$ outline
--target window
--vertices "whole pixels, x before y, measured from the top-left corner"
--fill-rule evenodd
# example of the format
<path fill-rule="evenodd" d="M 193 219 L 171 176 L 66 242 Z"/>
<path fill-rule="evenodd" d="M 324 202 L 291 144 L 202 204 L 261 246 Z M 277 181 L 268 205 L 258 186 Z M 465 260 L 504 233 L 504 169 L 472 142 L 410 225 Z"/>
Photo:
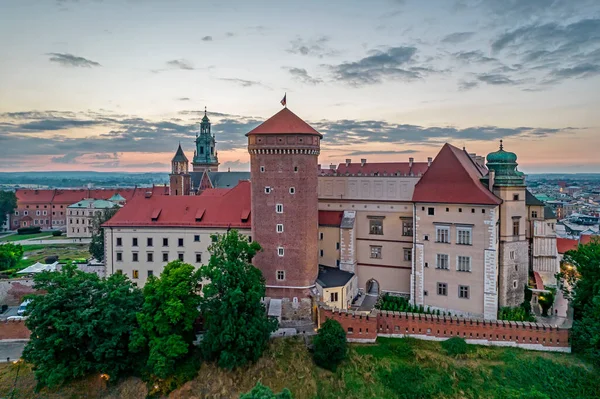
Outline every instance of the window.
<path fill-rule="evenodd" d="M 153 245 L 153 238 L 149 237 L 148 239 L 147 237 L 147 245 L 148 247 L 152 247 Z"/>
<path fill-rule="evenodd" d="M 338 292 L 334 292 L 330 293 L 330 302 L 337 302 L 338 300 Z"/>
<path fill-rule="evenodd" d="M 538 211 L 532 211 L 531 216 L 532 218 L 536 218 L 538 217 L 537 212 Z"/>
<path fill-rule="evenodd" d="M 412 236 L 413 234 L 413 220 L 411 219 L 403 219 L 402 222 L 402 235 L 405 236 Z"/>
<path fill-rule="evenodd" d="M 436 226 L 436 242 L 441 243 L 449 243 L 449 236 L 450 228 L 445 226 Z"/>
<path fill-rule="evenodd" d="M 471 270 L 471 257 L 465 256 L 458 256 L 457 263 L 457 270 L 463 272 L 470 272 Z"/>
<path fill-rule="evenodd" d="M 137 270 L 132 270 L 132 278 L 134 279 L 138 279 L 139 277 L 139 271 Z"/>
<path fill-rule="evenodd" d="M 265 167 L 264 166 L 260 166 L 260 172 L 263 173 L 265 172 Z"/>
<path fill-rule="evenodd" d="M 147 273 L 147 277 L 149 278 L 153 276 L 153 270 L 148 270 Z"/>
<path fill-rule="evenodd" d="M 516 289 L 518 285 L 518 284 L 517 280 L 514 280 L 513 283 L 513 288 L 514 288 Z"/>
<path fill-rule="evenodd" d="M 168 240 L 168 238 L 163 238 L 163 246 L 166 247 L 169 245 Z"/>
<path fill-rule="evenodd" d="M 270 194 L 271 192 L 271 187 L 269 186 L 265 186 L 264 190 L 265 194 Z"/>
<path fill-rule="evenodd" d="M 284 231 L 284 227 L 283 224 L 277 224 L 276 227 L 276 232 L 278 233 L 282 233 Z"/>
<path fill-rule="evenodd" d="M 374 259 L 382 259 L 382 247 L 380 246 L 370 246 L 370 251 L 371 255 L 370 257 Z"/>
<path fill-rule="evenodd" d="M 325 233 L 321 232 L 319 234 L 319 239 L 322 240 L 323 240 L 324 236 L 324 234 Z"/>
<path fill-rule="evenodd" d="M 276 273 L 276 277 L 278 281 L 282 281 L 285 280 L 285 271 L 279 270 Z"/>
<path fill-rule="evenodd" d="M 472 243 L 472 228 L 457 227 L 457 244 L 464 245 L 471 245 Z"/>
<path fill-rule="evenodd" d="M 121 237 L 117 237 L 116 240 L 116 246 L 122 246 L 122 239 Z"/>
<path fill-rule="evenodd" d="M 298 168 L 296 165 L 294 168 L 294 172 L 298 172 Z"/>
<path fill-rule="evenodd" d="M 284 248 L 282 247 L 278 247 L 277 250 L 278 256 L 283 257 L 284 255 Z"/>
<path fill-rule="evenodd" d="M 164 262 L 168 262 L 169 258 L 169 254 L 167 253 L 163 253 L 162 256 L 162 261 Z"/>
<path fill-rule="evenodd" d="M 515 251 L 510 251 L 509 255 L 511 260 L 514 260 L 515 258 Z"/>
<path fill-rule="evenodd" d="M 447 296 L 447 283 L 437 283 L 437 293 L 438 295 Z"/>
<path fill-rule="evenodd" d="M 120 261 L 118 262 L 122 261 L 122 252 L 116 252 L 116 261 Z"/>
<path fill-rule="evenodd" d="M 475 213 L 475 208 L 472 208 L 472 213 Z"/>
<path fill-rule="evenodd" d="M 24 211 L 23 213 L 26 217 L 28 215 L 28 211 Z"/>
<path fill-rule="evenodd" d="M 36 212 L 36 216 L 40 216 L 40 212 L 38 209 Z"/>
<path fill-rule="evenodd" d="M 202 255 L 201 253 L 197 253 L 195 254 L 196 262 L 197 263 L 202 263 Z"/>
<path fill-rule="evenodd" d="M 468 299 L 469 299 L 469 286 L 467 286 L 459 285 L 458 292 L 458 294 L 459 298 Z"/>
<path fill-rule="evenodd" d="M 319 252 L 320 253 L 320 257 L 323 257 L 324 255 L 324 250 L 321 249 Z"/>
<path fill-rule="evenodd" d="M 16 209 L 14 213 L 17 217 L 19 215 L 19 211 L 17 210 Z"/>
<path fill-rule="evenodd" d="M 340 248 L 340 244 L 338 241 L 336 244 L 336 250 L 339 250 Z"/>
<path fill-rule="evenodd" d="M 423 241 L 424 240 L 425 241 L 429 241 L 429 235 L 424 235 Z"/>
<path fill-rule="evenodd" d="M 138 262 L 138 254 L 139 253 L 135 252 L 133 253 L 132 254 L 132 261 L 134 262 Z"/>
<path fill-rule="evenodd" d="M 404 261 L 411 261 L 412 259 L 412 249 L 410 248 L 405 248 L 403 249 L 404 257 Z"/>
<path fill-rule="evenodd" d="M 428 215 L 435 215 L 435 208 L 431 207 L 429 207 L 428 210 Z"/>
<path fill-rule="evenodd" d="M 461 213 L 462 213 L 462 208 L 458 208 L 458 212 Z"/>
<path fill-rule="evenodd" d="M 147 262 L 153 262 L 153 254 L 152 252 L 148 252 L 147 255 Z"/>
<path fill-rule="evenodd" d="M 441 269 L 448 270 L 449 268 L 449 258 L 447 254 L 437 254 L 436 259 L 437 259 L 436 266 L 437 269 Z"/>
<path fill-rule="evenodd" d="M 381 218 L 370 218 L 369 221 L 369 232 L 370 234 L 379 235 L 383 235 L 383 219 Z"/>
<path fill-rule="evenodd" d="M 519 201 L 519 194 L 513 194 L 513 201 Z"/>
<path fill-rule="evenodd" d="M 200 235 L 194 235 L 194 242 L 200 242 Z"/>
<path fill-rule="evenodd" d="M 136 237 L 132 238 L 132 246 L 137 247 L 138 245 L 138 238 L 134 238 Z"/>
<path fill-rule="evenodd" d="M 184 245 L 184 240 L 183 238 L 179 238 L 178 241 L 178 245 L 179 247 L 183 247 Z"/>
<path fill-rule="evenodd" d="M 184 260 L 184 254 L 182 253 L 178 253 L 178 259 L 183 262 Z"/>
<path fill-rule="evenodd" d="M 513 236 L 519 236 L 520 224 L 519 220 L 513 220 Z"/>
<path fill-rule="evenodd" d="M 122 275 L 123 273 L 122 269 L 117 269 L 116 272 L 116 274 Z"/>
<path fill-rule="evenodd" d="M 280 213 L 279 214 L 283 213 L 283 204 L 276 204 L 276 213 Z"/>
<path fill-rule="evenodd" d="M 445 208 L 446 212 L 449 212 L 449 208 L 447 208 L 449 207 Z"/>
<path fill-rule="evenodd" d="M 290 187 L 289 192 L 291 194 L 295 194 L 295 189 L 294 187 Z"/>

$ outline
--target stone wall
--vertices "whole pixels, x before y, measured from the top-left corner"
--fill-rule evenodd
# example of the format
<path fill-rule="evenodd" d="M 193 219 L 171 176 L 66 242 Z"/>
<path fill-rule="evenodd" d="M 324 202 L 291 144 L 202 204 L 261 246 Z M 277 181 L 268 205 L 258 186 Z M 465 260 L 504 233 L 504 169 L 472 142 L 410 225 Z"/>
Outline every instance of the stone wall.
<path fill-rule="evenodd" d="M 510 346 L 533 350 L 565 352 L 570 352 L 569 337 L 569 329 L 560 328 L 540 323 L 497 321 L 489 321 L 478 319 L 470 319 L 398 312 L 374 311 L 368 314 L 348 311 L 339 311 L 326 308 L 321 306 L 319 310 L 319 324 L 330 318 L 338 321 L 345 329 L 349 342 L 374 342 L 377 336 L 392 337 L 411 337 L 427 340 L 444 340 L 454 336 L 462 337 L 469 343 L 473 344 L 499 346 Z"/>
<path fill-rule="evenodd" d="M 29 339 L 30 336 L 30 332 L 25 325 L 24 321 L 0 321 L 0 340 L 15 339 Z"/>
<path fill-rule="evenodd" d="M 22 279 L 0 280 L 0 305 L 18 306 L 23 301 L 23 297 L 36 292 L 33 288 L 33 278 L 24 278 Z"/>

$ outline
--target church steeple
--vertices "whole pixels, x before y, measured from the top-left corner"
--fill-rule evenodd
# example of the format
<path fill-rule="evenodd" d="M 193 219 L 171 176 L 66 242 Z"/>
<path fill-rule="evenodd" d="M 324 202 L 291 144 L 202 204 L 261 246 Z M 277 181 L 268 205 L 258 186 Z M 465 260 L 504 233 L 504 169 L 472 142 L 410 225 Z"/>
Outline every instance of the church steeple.
<path fill-rule="evenodd" d="M 171 162 L 172 166 L 172 170 L 170 176 L 170 195 L 189 195 L 191 186 L 191 178 L 188 170 L 189 166 L 189 162 L 182 149 L 181 144 L 179 144 L 178 148 Z"/>
<path fill-rule="evenodd" d="M 216 143 L 214 135 L 211 132 L 211 122 L 207 115 L 207 111 L 205 106 L 204 115 L 200 124 L 199 135 L 197 134 L 195 142 L 196 146 L 196 150 L 194 154 L 193 163 L 193 171 L 217 171 L 219 164 L 216 149 Z"/>

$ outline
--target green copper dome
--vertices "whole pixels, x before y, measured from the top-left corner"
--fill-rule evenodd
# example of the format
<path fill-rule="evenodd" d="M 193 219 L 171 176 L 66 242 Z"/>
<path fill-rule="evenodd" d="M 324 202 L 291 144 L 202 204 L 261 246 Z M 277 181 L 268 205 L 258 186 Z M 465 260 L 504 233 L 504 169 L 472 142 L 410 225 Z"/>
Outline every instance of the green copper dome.
<path fill-rule="evenodd" d="M 517 170 L 518 163 L 517 162 L 517 155 L 512 152 L 508 152 L 504 150 L 502 140 L 500 140 L 500 147 L 498 151 L 488 154 L 487 159 L 487 169 L 494 172 L 494 186 L 524 186 L 525 184 L 524 178 L 525 178 L 524 174 Z M 486 176 L 484 180 L 486 180 L 490 177 Z"/>

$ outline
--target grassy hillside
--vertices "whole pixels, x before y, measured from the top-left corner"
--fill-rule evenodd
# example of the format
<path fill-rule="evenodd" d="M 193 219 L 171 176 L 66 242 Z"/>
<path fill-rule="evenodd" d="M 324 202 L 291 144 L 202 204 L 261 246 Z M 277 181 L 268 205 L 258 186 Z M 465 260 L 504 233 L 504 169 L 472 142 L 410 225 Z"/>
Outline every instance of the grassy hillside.
<path fill-rule="evenodd" d="M 263 358 L 253 366 L 232 372 L 225 372 L 210 364 L 203 364 L 197 377 L 169 396 L 174 399 L 193 398 L 238 398 L 240 393 L 247 391 L 258 381 L 273 388 L 276 392 L 287 386 L 297 399 L 428 398 L 597 398 L 600 392 L 600 380 L 596 371 L 573 355 L 532 352 L 517 349 L 471 346 L 469 353 L 461 358 L 454 358 L 445 354 L 439 343 L 404 339 L 380 339 L 376 345 L 351 345 L 349 358 L 333 373 L 319 369 L 313 365 L 310 355 L 301 340 L 290 338 L 274 340 Z M 21 367 L 15 398 L 49 399 L 62 398 L 109 398 L 144 399 L 147 391 L 141 380 L 131 378 L 109 387 L 97 376 L 73 383 L 55 392 L 44 391 L 38 394 L 33 392 L 34 382 L 33 375 L 28 367 Z M 9 394 L 15 381 L 16 365 L 1 365 L 0 370 L 0 397 Z"/>

